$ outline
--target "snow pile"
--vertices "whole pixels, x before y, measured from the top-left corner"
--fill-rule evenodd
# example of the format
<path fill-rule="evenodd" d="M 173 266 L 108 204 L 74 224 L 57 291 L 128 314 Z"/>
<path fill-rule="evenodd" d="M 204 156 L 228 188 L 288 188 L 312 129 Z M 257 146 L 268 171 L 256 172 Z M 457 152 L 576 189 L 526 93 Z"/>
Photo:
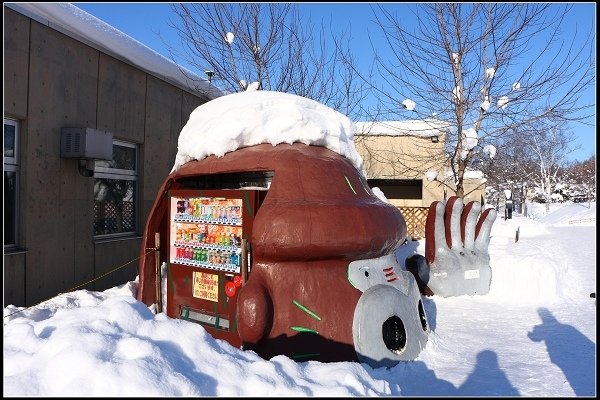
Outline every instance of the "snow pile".
<path fill-rule="evenodd" d="M 487 145 L 483 147 L 483 153 L 489 155 L 490 159 L 492 159 L 495 157 L 496 151 L 496 147 L 492 145 Z"/>
<path fill-rule="evenodd" d="M 477 145 L 478 141 L 478 136 L 477 131 L 473 128 L 469 128 L 463 131 L 463 149 L 467 150 L 471 150 L 472 149 Z"/>
<path fill-rule="evenodd" d="M 486 100 L 481 103 L 480 108 L 485 111 L 489 110 L 490 106 L 491 105 L 489 100 L 486 97 Z"/>
<path fill-rule="evenodd" d="M 362 172 L 363 162 L 354 145 L 355 126 L 346 116 L 316 101 L 291 94 L 271 91 L 251 91 L 227 95 L 208 102 L 198 107 L 192 112 L 188 121 L 180 133 L 178 144 L 178 150 L 172 172 L 176 170 L 189 161 L 200 160 L 212 155 L 220 157 L 227 153 L 245 147 L 266 143 L 274 145 L 285 143 L 299 143 L 325 147 L 349 159 L 358 170 Z"/>
<path fill-rule="evenodd" d="M 382 201 L 389 204 L 391 203 L 389 201 L 383 192 L 379 187 L 373 187 L 372 190 L 375 195 Z"/>
<path fill-rule="evenodd" d="M 503 258 L 491 257 L 490 264 L 492 268 L 492 282 L 489 293 L 486 298 L 492 301 L 514 304 L 531 304 L 552 303 L 559 300 L 563 294 L 563 283 L 566 279 L 566 272 L 563 264 L 564 256 L 555 258 L 549 257 L 544 258 L 539 256 L 539 248 L 535 236 L 546 231 L 545 226 L 537 221 L 523 218 L 506 220 L 499 213 L 493 228 L 493 233 L 488 250 L 492 255 L 504 250 L 505 254 Z M 510 296 L 506 291 L 510 287 Z"/>
<path fill-rule="evenodd" d="M 426 176 L 428 180 L 428 181 L 432 181 L 436 180 L 438 173 L 438 172 L 433 170 L 429 170 L 426 172 Z"/>
<path fill-rule="evenodd" d="M 596 203 L 594 202 L 590 204 L 587 201 L 582 203 L 575 203 L 564 205 L 558 209 L 552 211 L 546 215 L 538 219 L 545 224 L 558 226 L 565 225 L 580 225 L 591 226 L 595 225 L 596 207 Z M 545 203 L 540 206 L 545 207 Z"/>

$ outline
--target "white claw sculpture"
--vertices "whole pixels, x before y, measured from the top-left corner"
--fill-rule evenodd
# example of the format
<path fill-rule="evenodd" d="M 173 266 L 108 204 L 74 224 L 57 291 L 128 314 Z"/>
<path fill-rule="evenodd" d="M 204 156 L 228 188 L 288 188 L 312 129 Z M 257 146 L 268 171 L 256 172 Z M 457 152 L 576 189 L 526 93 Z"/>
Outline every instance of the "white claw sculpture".
<path fill-rule="evenodd" d="M 489 292 L 492 274 L 488 249 L 491 228 L 498 213 L 493 209 L 486 209 L 481 214 L 481 203 L 472 201 L 465 206 L 459 197 L 453 196 L 445 202 L 439 201 L 433 202 L 430 207 L 426 222 L 425 257 L 418 255 L 410 257 L 406 260 L 407 269 L 415 276 L 422 294 L 446 297 L 465 295 L 483 295 Z"/>

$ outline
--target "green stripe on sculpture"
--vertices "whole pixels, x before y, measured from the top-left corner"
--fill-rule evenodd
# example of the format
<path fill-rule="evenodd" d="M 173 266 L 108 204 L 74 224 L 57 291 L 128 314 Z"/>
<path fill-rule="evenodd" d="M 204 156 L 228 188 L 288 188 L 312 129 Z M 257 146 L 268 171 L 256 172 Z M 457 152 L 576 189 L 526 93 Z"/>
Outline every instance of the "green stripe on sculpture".
<path fill-rule="evenodd" d="M 299 332 L 303 332 L 310 333 L 318 334 L 318 331 L 309 328 L 298 326 L 291 326 L 290 328 L 295 331 Z"/>
<path fill-rule="evenodd" d="M 349 179 L 347 179 L 349 178 L 345 176 L 345 178 L 349 186 L 355 195 L 356 194 L 357 194 L 352 185 Z"/>
<path fill-rule="evenodd" d="M 295 305 L 303 311 L 305 312 L 314 318 L 320 321 L 321 319 L 317 314 L 312 311 L 295 300 L 293 300 L 293 304 Z"/>

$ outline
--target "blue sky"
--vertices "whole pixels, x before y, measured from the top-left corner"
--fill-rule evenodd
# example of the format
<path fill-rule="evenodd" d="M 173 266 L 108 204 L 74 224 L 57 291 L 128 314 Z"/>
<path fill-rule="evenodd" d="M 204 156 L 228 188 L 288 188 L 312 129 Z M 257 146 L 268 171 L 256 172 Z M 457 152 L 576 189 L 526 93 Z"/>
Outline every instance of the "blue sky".
<path fill-rule="evenodd" d="M 72 3 L 78 7 L 102 20 L 158 52 L 170 58 L 164 41 L 174 46 L 180 43 L 175 30 L 169 26 L 169 21 L 177 22 L 176 16 L 171 10 L 170 3 Z M 322 19 L 326 28 L 332 21 L 332 26 L 350 31 L 354 55 L 365 55 L 365 59 L 358 60 L 358 64 L 366 68 L 370 65 L 372 50 L 368 39 L 369 35 L 377 37 L 380 33 L 376 25 L 372 22 L 373 18 L 371 9 L 373 3 L 307 3 L 300 4 L 302 11 L 310 15 L 311 21 L 317 25 Z M 577 124 L 572 126 L 577 138 L 580 148 L 569 155 L 570 160 L 584 160 L 596 154 L 596 128 Z M 589 30 L 590 26 L 596 24 L 596 3 L 584 3 L 575 5 L 565 24 L 566 30 L 571 29 L 577 24 L 583 32 Z M 410 21 L 407 4 L 385 4 L 384 6 L 397 10 L 403 21 Z M 596 99 L 595 87 L 587 91 L 586 96 L 591 99 Z"/>

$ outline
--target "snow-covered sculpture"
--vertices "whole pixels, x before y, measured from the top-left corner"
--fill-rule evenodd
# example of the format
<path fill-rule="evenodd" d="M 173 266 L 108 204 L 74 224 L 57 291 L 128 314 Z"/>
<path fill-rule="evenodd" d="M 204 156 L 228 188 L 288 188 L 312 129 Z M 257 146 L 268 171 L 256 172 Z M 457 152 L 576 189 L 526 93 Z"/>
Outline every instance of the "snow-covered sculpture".
<path fill-rule="evenodd" d="M 465 206 L 459 197 L 453 196 L 446 202 L 438 201 L 431 203 L 426 223 L 425 257 L 417 254 L 410 257 L 406 260 L 407 268 L 415 277 L 422 293 L 429 296 L 434 294 L 444 297 L 464 295 L 483 295 L 489 292 L 492 274 L 488 249 L 491 228 L 497 215 L 496 211 L 490 208 L 485 210 L 478 219 L 481 209 L 481 203 L 472 201 Z"/>
<path fill-rule="evenodd" d="M 412 274 L 400 269 L 394 252 L 405 240 L 407 233 L 404 217 L 397 208 L 381 200 L 369 187 L 353 142 L 354 126 L 347 117 L 315 101 L 290 94 L 264 91 L 246 91 L 217 98 L 197 108 L 180 134 L 178 152 L 173 169 L 159 191 L 145 228 L 140 260 L 139 299 L 150 305 L 156 300 L 156 263 L 166 261 L 164 251 L 158 256 L 146 249 L 155 246 L 155 233 L 166 231 L 169 191 L 203 187 L 209 177 L 269 173 L 273 179 L 256 207 L 243 207 L 251 221 L 247 278 L 227 276 L 226 272 L 212 273 L 219 282 L 215 286 L 217 302 L 194 297 L 192 290 L 193 268 L 180 268 L 177 274 L 169 274 L 167 314 L 175 318 L 191 308 L 214 336 L 268 359 L 277 355 L 286 355 L 298 361 L 363 361 L 375 367 L 393 365 L 416 358 L 426 343 L 429 330 L 417 283 Z M 228 319 L 221 330 L 220 319 Z M 227 284 L 236 288 L 227 293 Z"/>
<path fill-rule="evenodd" d="M 275 173 L 267 196 L 256 214 L 251 240 L 253 249 L 252 271 L 247 282 L 242 286 L 237 299 L 237 330 L 244 349 L 252 350 L 267 359 L 281 353 L 300 360 L 312 359 L 323 361 L 359 360 L 374 367 L 389 366 L 416 358 L 427 342 L 428 327 L 417 284 L 411 274 L 401 270 L 393 252 L 406 238 L 405 220 L 397 208 L 383 202 L 375 196 L 357 170 L 341 156 L 323 147 L 281 144 L 276 146 L 264 145 L 238 150 L 222 159 L 253 152 L 256 158 L 248 158 L 249 169 L 259 159 Z M 236 167 L 244 165 L 237 156 Z"/>

